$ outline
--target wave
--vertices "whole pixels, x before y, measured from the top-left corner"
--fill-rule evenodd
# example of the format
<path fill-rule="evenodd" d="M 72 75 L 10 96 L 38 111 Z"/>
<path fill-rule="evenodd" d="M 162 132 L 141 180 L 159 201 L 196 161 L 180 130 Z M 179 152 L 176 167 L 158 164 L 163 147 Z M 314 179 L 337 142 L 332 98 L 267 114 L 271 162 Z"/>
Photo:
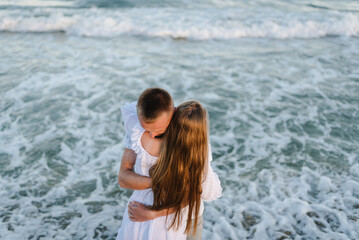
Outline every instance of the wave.
<path fill-rule="evenodd" d="M 319 38 L 329 36 L 344 36 L 351 37 L 359 35 L 359 17 L 352 13 L 338 13 L 330 15 L 301 13 L 292 13 L 254 12 L 214 10 L 188 10 L 168 9 L 138 9 L 107 11 L 95 8 L 86 11 L 82 10 L 71 11 L 67 10 L 39 9 L 33 12 L 21 13 L 16 11 L 0 12 L 0 31 L 11 32 L 30 33 L 63 32 L 69 35 L 110 38 L 125 35 L 181 39 L 207 40 L 214 39 L 264 38 L 282 39 L 301 38 Z"/>

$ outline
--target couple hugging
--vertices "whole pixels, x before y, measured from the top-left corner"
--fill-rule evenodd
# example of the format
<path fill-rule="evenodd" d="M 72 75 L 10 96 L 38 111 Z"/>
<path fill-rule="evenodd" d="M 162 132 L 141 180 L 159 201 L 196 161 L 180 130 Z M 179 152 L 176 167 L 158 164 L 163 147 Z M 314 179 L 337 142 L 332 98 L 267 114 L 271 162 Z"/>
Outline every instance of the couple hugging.
<path fill-rule="evenodd" d="M 203 224 L 203 201 L 209 201 L 214 200 L 221 196 L 222 190 L 218 176 L 214 173 L 210 163 L 212 156 L 208 133 L 208 119 L 207 112 L 198 101 L 187 101 L 175 108 L 171 95 L 166 91 L 160 88 L 149 88 L 142 93 L 136 103 L 127 104 L 121 108 L 126 133 L 125 140 L 125 147 L 121 162 L 118 181 L 121 187 L 134 190 L 124 214 L 121 227 L 118 231 L 117 240 L 160 240 L 201 239 Z"/>

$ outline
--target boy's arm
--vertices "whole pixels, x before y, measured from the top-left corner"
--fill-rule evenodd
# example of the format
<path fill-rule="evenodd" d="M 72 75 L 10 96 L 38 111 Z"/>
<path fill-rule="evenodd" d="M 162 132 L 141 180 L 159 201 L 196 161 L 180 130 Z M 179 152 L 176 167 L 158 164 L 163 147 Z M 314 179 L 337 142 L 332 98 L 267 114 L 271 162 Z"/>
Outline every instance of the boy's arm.
<path fill-rule="evenodd" d="M 133 172 L 132 170 L 136 160 L 136 154 L 133 150 L 126 148 L 125 148 L 122 156 L 121 163 L 118 180 L 119 185 L 123 188 L 126 188 L 136 190 L 143 190 L 151 187 L 151 179 L 150 177 L 142 176 Z"/>
<path fill-rule="evenodd" d="M 173 208 L 156 211 L 155 210 L 151 210 L 144 204 L 135 201 L 128 203 L 128 212 L 130 220 L 136 222 L 140 222 L 152 220 L 156 218 L 168 215 L 174 213 L 175 211 Z"/>

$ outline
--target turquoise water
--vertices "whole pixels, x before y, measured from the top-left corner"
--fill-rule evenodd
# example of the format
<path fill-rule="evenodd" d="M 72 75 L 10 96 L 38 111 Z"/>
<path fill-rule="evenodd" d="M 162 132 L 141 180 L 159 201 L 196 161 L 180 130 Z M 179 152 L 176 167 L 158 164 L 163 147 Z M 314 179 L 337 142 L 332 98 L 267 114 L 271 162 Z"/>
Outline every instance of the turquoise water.
<path fill-rule="evenodd" d="M 126 203 L 132 191 L 119 188 L 117 178 L 123 146 L 124 129 L 119 108 L 126 102 L 134 101 L 145 88 L 155 86 L 166 88 L 174 97 L 176 104 L 189 99 L 198 99 L 209 110 L 211 138 L 214 159 L 213 167 L 219 176 L 224 190 L 222 198 L 206 205 L 203 236 L 207 239 L 359 239 L 359 14 L 357 1 L 198 1 L 194 2 L 178 1 L 25 1 L 0 1 L 0 132 L 0 239 L 114 239 L 119 228 Z"/>

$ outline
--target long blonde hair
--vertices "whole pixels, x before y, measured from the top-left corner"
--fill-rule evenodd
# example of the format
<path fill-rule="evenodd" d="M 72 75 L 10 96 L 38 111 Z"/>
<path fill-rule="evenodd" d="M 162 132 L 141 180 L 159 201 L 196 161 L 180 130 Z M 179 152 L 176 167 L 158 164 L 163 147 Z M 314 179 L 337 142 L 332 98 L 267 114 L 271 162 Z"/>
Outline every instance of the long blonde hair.
<path fill-rule="evenodd" d="M 151 168 L 150 173 L 152 180 L 152 188 L 154 196 L 153 210 L 160 210 L 172 208 L 174 211 L 174 218 L 169 228 L 174 227 L 177 221 L 176 228 L 177 230 L 181 221 L 181 208 L 187 206 L 189 208 L 185 233 L 188 234 L 192 221 L 193 212 L 195 216 L 194 223 L 195 228 L 193 233 L 195 233 L 198 221 L 201 199 L 203 175 L 208 155 L 208 137 L 207 112 L 198 101 L 187 101 L 178 106 L 164 135 L 159 158 L 157 163 Z"/>

